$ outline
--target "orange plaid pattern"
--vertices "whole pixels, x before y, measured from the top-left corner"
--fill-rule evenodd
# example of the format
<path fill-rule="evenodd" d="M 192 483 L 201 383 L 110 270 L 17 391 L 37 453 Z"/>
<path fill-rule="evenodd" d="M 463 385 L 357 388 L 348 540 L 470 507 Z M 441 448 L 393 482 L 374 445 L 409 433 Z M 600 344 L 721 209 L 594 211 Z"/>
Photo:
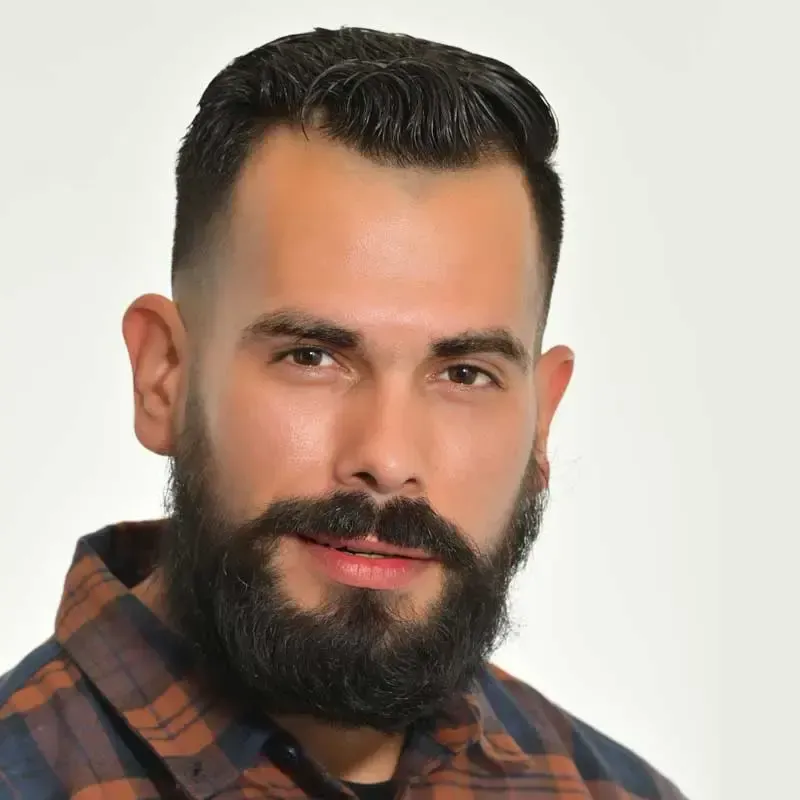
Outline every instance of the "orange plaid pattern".
<path fill-rule="evenodd" d="M 195 679 L 180 643 L 129 590 L 148 573 L 163 522 L 155 521 L 114 525 L 80 540 L 66 582 L 53 637 L 0 679 L 0 800 L 188 798 L 195 800 L 259 798 L 295 799 L 353 797 L 350 789 L 322 771 L 283 730 L 262 721 L 244 719 Z M 520 800 L 682 800 L 683 794 L 641 759 L 545 699 L 535 690 L 488 664 L 470 695 L 454 699 L 438 718 L 412 734 L 396 771 L 397 796 L 411 800 L 485 800 L 504 797 Z"/>

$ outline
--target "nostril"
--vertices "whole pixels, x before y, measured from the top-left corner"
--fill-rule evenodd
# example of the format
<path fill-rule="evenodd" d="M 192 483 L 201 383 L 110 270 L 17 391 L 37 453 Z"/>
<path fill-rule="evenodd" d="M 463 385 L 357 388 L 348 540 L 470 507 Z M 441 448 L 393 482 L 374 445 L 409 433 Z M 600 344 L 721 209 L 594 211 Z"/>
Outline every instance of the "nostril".
<path fill-rule="evenodd" d="M 379 488 L 379 481 L 370 473 L 366 471 L 362 471 L 357 473 L 353 476 L 365 484 L 371 489 L 377 491 Z"/>

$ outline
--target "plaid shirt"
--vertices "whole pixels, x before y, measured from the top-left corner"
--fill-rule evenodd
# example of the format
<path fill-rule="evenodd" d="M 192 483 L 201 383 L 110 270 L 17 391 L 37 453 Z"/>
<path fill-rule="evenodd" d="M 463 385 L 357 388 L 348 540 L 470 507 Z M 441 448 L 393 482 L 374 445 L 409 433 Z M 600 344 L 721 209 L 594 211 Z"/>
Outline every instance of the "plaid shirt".
<path fill-rule="evenodd" d="M 258 798 L 353 797 L 353 793 L 304 755 L 301 746 L 276 726 L 241 719 L 194 680 L 173 634 L 129 591 L 149 570 L 162 523 L 146 522 L 111 526 L 80 540 L 66 580 L 54 636 L 0 680 L 0 799 L 45 800 L 63 798 L 131 800 L 135 798 Z M 675 787 L 635 755 L 546 700 L 532 688 L 488 665 L 469 696 L 456 698 L 431 725 L 411 736 L 396 771 L 396 799 L 490 800 L 502 796 L 526 800 L 678 800 L 683 797 Z"/>

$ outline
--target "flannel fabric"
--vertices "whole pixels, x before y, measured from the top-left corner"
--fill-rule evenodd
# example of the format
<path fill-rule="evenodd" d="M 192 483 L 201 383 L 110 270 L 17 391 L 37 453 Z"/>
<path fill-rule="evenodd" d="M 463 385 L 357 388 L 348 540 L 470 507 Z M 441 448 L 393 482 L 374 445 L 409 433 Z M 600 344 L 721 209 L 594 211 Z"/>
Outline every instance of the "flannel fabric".
<path fill-rule="evenodd" d="M 247 798 L 353 798 L 349 788 L 324 772 L 286 732 L 260 718 L 234 711 L 196 679 L 181 643 L 130 590 L 150 570 L 163 520 L 113 525 L 81 539 L 66 579 L 53 637 L 0 679 L 0 800 L 179 798 L 232 800 Z M 455 698 L 439 717 L 412 731 L 395 775 L 396 797 L 414 800 L 486 800 L 504 797 L 520 800 L 680 800 L 684 795 L 640 758 L 545 699 L 537 691 L 488 664 L 469 695 Z"/>

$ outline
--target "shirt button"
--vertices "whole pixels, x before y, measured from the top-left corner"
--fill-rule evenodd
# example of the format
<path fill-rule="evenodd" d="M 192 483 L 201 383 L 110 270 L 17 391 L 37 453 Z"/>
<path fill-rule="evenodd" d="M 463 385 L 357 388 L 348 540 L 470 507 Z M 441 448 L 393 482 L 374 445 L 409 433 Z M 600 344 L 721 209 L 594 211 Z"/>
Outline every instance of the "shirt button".
<path fill-rule="evenodd" d="M 287 759 L 292 762 L 297 761 L 298 757 L 298 753 L 297 748 L 291 745 L 287 745 L 284 750 L 284 754 Z"/>

